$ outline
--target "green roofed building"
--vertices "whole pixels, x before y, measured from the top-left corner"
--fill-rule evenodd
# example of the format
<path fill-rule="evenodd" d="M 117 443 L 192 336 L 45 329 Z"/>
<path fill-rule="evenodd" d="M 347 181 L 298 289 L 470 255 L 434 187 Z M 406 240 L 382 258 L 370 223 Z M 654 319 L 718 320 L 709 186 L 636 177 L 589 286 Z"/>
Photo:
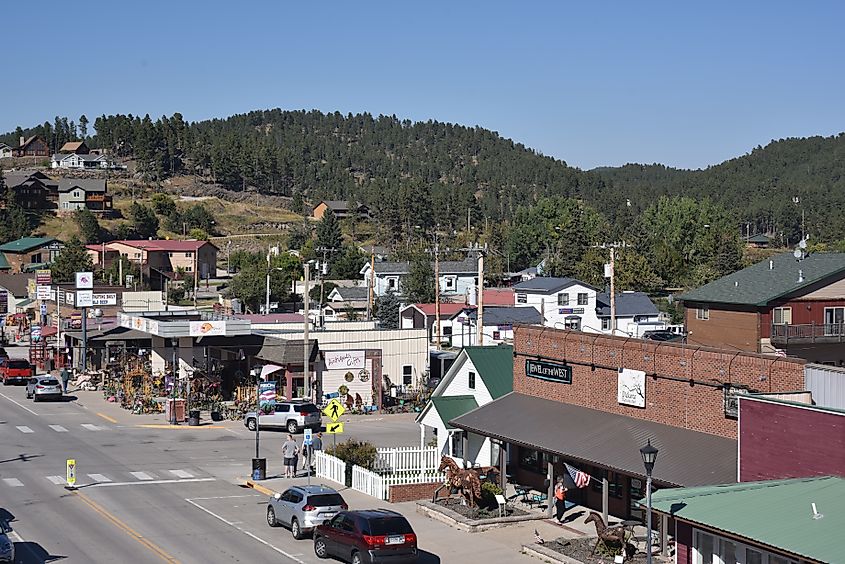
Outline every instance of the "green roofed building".
<path fill-rule="evenodd" d="M 0 251 L 5 257 L 10 269 L 14 272 L 21 272 L 32 271 L 33 269 L 47 266 L 53 262 L 63 248 L 63 244 L 55 238 L 47 237 L 26 237 L 0 245 Z"/>
<path fill-rule="evenodd" d="M 677 297 L 685 306 L 685 322 L 689 343 L 735 350 L 795 356 L 809 361 L 845 365 L 845 257 L 845 253 L 806 253 L 800 250 L 795 253 L 782 253 L 682 294 Z"/>
<path fill-rule="evenodd" d="M 448 422 L 513 391 L 513 347 L 509 345 L 494 346 L 473 346 L 462 349 L 455 361 L 434 390 L 430 401 L 416 419 L 421 429 L 421 443 L 425 443 L 427 435 L 434 434 L 439 455 L 449 455 L 461 465 L 465 459 L 469 465 L 491 466 L 499 464 L 499 447 L 486 437 L 462 431 Z"/>
<path fill-rule="evenodd" d="M 652 495 L 654 512 L 673 519 L 677 564 L 690 564 L 718 562 L 742 564 L 776 564 L 845 562 L 841 536 L 845 530 L 845 477 L 816 477 L 688 488 L 659 490 Z"/>

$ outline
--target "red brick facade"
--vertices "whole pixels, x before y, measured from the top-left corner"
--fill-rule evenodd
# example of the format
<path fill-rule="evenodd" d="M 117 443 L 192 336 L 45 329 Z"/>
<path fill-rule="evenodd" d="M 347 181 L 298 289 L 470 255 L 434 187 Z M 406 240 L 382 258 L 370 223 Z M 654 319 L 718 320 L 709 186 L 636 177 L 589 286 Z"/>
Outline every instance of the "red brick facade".
<path fill-rule="evenodd" d="M 413 484 L 393 485 L 389 486 L 388 502 L 393 503 L 397 503 L 409 501 L 427 500 L 431 500 L 434 493 L 439 487 L 443 486 L 443 481 L 437 482 Z"/>
<path fill-rule="evenodd" d="M 515 328 L 514 391 L 520 393 L 734 439 L 737 435 L 737 421 L 725 416 L 723 383 L 746 386 L 761 393 L 804 390 L 804 360 L 695 346 L 534 327 L 520 326 Z M 639 408 L 617 403 L 618 367 L 646 372 L 645 408 Z M 572 384 L 564 384 L 525 376 L 525 359 L 538 357 L 554 362 L 566 363 L 572 367 Z"/>

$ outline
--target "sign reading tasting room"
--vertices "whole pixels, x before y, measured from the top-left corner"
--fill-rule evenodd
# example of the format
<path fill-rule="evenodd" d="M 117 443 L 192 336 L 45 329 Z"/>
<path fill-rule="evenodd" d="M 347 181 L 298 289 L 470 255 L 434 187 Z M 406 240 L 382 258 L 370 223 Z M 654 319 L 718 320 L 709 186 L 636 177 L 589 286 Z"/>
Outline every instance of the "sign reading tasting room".
<path fill-rule="evenodd" d="M 526 376 L 556 382 L 568 384 L 572 384 L 572 367 L 568 365 L 545 361 L 526 359 L 525 368 Z"/>

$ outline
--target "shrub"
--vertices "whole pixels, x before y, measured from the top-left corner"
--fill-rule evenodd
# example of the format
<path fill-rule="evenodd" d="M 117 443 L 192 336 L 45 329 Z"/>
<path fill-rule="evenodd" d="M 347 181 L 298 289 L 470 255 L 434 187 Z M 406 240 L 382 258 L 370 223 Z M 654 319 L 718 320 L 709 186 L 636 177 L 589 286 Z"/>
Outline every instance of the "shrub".
<path fill-rule="evenodd" d="M 364 441 L 358 441 L 353 439 L 349 439 L 333 447 L 326 448 L 327 453 L 341 459 L 348 463 L 360 466 L 369 470 L 373 469 L 377 453 L 377 447 L 371 443 Z"/>
<path fill-rule="evenodd" d="M 493 509 L 499 507 L 495 496 L 503 493 L 503 490 L 497 484 L 490 482 L 483 482 L 481 486 L 481 497 L 480 506 L 486 508 Z"/>

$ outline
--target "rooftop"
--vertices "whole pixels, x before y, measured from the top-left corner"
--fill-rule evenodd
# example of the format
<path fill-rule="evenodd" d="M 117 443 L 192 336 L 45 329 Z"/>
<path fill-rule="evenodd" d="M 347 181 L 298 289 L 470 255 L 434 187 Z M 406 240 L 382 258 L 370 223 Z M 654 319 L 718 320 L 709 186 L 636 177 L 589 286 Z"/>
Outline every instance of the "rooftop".
<path fill-rule="evenodd" d="M 102 179 L 84 179 L 60 178 L 58 186 L 58 191 L 63 193 L 78 188 L 86 192 L 106 192 L 107 189 L 106 180 Z"/>
<path fill-rule="evenodd" d="M 26 237 L 0 245 L 0 252 L 24 253 L 37 248 L 43 247 L 57 240 L 51 237 Z"/>
<path fill-rule="evenodd" d="M 493 400 L 513 391 L 513 347 L 509 345 L 500 345 L 498 346 L 475 346 L 465 347 L 464 350 L 477 370 L 479 375 L 490 393 Z"/>
<path fill-rule="evenodd" d="M 473 395 L 460 395 L 458 396 L 437 396 L 431 398 L 432 405 L 436 410 L 442 421 L 446 423 L 446 428 L 450 430 L 456 429 L 448 422 L 478 407 L 478 403 Z"/>
<path fill-rule="evenodd" d="M 498 325 L 512 325 L 516 324 L 535 325 L 541 325 L 543 322 L 543 317 L 535 307 L 497 306 L 484 307 L 483 314 L 483 326 Z M 473 310 L 469 315 L 470 319 L 476 320 L 477 316 L 477 311 Z"/>
<path fill-rule="evenodd" d="M 554 293 L 573 285 L 577 284 L 589 288 L 593 288 L 590 285 L 575 279 L 566 277 L 537 277 L 529 280 L 520 282 L 514 285 L 514 290 L 521 292 L 531 292 Z"/>
<path fill-rule="evenodd" d="M 439 267 L 440 275 L 457 274 L 476 274 L 478 271 L 478 263 L 476 258 L 468 257 L 461 261 L 440 261 Z M 375 272 L 378 274 L 387 274 L 406 275 L 410 273 L 410 262 L 393 262 L 385 261 L 383 262 L 375 262 Z M 369 261 L 362 269 L 362 274 L 369 266 Z"/>
<path fill-rule="evenodd" d="M 615 303 L 617 316 L 626 317 L 640 315 L 658 315 L 659 311 L 655 305 L 645 293 L 639 292 L 623 292 L 616 295 Z M 608 293 L 601 293 L 597 295 L 597 315 L 600 317 L 609 317 L 611 313 L 610 310 L 610 297 Z"/>
<path fill-rule="evenodd" d="M 769 546 L 805 559 L 817 562 L 842 562 L 841 536 L 845 528 L 845 479 L 838 477 L 819 477 L 744 483 L 690 488 L 659 490 L 652 495 L 652 503 L 655 510 L 689 522 L 699 524 L 744 539 Z M 812 503 L 822 517 L 814 518 Z"/>
<path fill-rule="evenodd" d="M 468 308 L 473 308 L 476 306 L 469 306 L 465 304 L 455 303 L 440 303 L 440 312 L 441 318 L 448 318 Z M 432 303 L 419 303 L 411 305 L 430 318 L 436 315 L 436 304 Z"/>
<path fill-rule="evenodd" d="M 214 245 L 208 241 L 198 240 L 143 240 L 118 240 L 107 243 L 107 247 L 112 244 L 121 244 L 144 250 L 153 251 L 178 252 L 196 251 L 205 245 Z"/>
<path fill-rule="evenodd" d="M 758 306 L 764 306 L 776 299 L 789 295 L 800 295 L 824 286 L 828 283 L 845 277 L 845 253 L 815 253 L 808 255 L 802 260 L 797 260 L 792 253 L 782 253 L 773 256 L 768 259 L 680 295 L 676 298 L 684 302 L 707 303 L 719 303 Z"/>

